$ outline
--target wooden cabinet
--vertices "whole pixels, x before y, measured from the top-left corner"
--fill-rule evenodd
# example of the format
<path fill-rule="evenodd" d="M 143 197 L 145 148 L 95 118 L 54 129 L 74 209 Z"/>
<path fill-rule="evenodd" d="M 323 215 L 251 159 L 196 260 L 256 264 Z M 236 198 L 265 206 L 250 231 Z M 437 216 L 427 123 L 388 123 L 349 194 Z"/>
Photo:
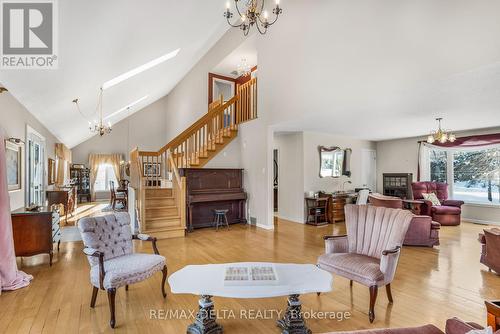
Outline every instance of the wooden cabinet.
<path fill-rule="evenodd" d="M 387 196 L 392 196 L 399 197 L 402 199 L 413 199 L 411 186 L 413 178 L 411 173 L 383 173 L 383 194 Z"/>
<path fill-rule="evenodd" d="M 73 165 L 70 170 L 71 182 L 76 188 L 77 195 L 77 199 L 78 203 L 81 203 L 84 198 L 86 202 L 91 202 L 90 182 L 90 169 L 86 168 L 82 165 Z"/>
<path fill-rule="evenodd" d="M 57 243 L 58 250 L 60 245 L 61 235 L 59 220 L 59 214 L 56 212 L 52 212 L 47 208 L 42 208 L 38 211 L 32 212 L 21 209 L 11 212 L 12 221 L 14 244 L 16 256 L 33 256 L 39 254 L 49 254 L 50 259 L 49 264 L 52 265 L 53 249 L 53 243 Z"/>
<path fill-rule="evenodd" d="M 347 193 L 329 193 L 319 192 L 319 197 L 328 197 L 327 210 L 327 217 L 328 223 L 333 223 L 345 221 L 345 217 L 344 208 L 348 201 L 351 196 Z"/>
<path fill-rule="evenodd" d="M 330 207 L 331 213 L 331 215 L 330 222 L 333 223 L 345 221 L 345 204 L 346 206 L 348 196 L 343 194 L 341 195 L 333 195 L 332 198 Z"/>

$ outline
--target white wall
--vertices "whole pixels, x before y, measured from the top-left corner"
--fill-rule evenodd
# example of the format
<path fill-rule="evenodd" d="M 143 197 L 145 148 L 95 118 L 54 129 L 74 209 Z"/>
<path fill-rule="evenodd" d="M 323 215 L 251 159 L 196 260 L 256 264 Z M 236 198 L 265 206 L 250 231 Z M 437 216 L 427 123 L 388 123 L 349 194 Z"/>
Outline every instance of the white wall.
<path fill-rule="evenodd" d="M 413 181 L 417 181 L 418 152 L 418 141 L 426 139 L 426 134 L 421 137 L 417 137 L 377 142 L 377 161 L 378 191 L 383 193 L 383 186 L 382 181 L 383 177 L 383 173 L 413 173 Z M 463 212 L 462 216 L 464 220 L 483 223 L 495 223 L 500 224 L 500 206 L 490 206 L 470 204 L 463 205 Z M 484 129 L 465 131 L 456 133 L 457 137 L 465 136 L 494 133 L 500 132 L 500 128 L 492 128 L 490 129 Z"/>
<path fill-rule="evenodd" d="M 165 97 L 148 106 L 112 126 L 112 132 L 101 137 L 97 135 L 78 145 L 72 149 L 72 153 L 73 163 L 83 163 L 88 165 L 89 154 L 94 153 L 113 153 L 122 154 L 124 159 L 128 160 L 129 152 L 138 145 L 140 150 L 149 151 L 154 151 L 159 149 L 167 143 L 166 128 L 167 120 L 167 116 L 165 104 Z"/>
<path fill-rule="evenodd" d="M 11 137 L 19 138 L 26 142 L 26 126 L 28 125 L 46 138 L 46 158 L 50 158 L 55 159 L 55 144 L 60 141 L 48 130 L 22 105 L 8 92 L 0 93 L 0 126 L 5 132 L 6 138 Z M 25 205 L 25 189 L 26 179 L 23 177 L 21 190 L 9 192 L 11 211 L 22 207 Z M 24 147 L 23 148 L 23 168 L 25 171 L 26 161 L 26 157 Z M 45 182 L 47 182 L 47 173 L 44 177 Z"/>
<path fill-rule="evenodd" d="M 342 190 L 343 183 L 350 180 L 352 184 L 345 184 L 344 190 L 348 190 L 362 186 L 362 174 L 361 176 L 362 165 L 361 158 L 363 149 L 375 149 L 376 145 L 374 142 L 352 138 L 344 136 L 338 136 L 329 134 L 312 132 L 304 132 L 304 191 L 317 191 L 321 190 L 329 192 Z M 323 178 L 319 178 L 319 159 L 318 146 L 337 146 L 343 149 L 350 148 L 352 151 L 350 164 L 351 170 L 351 177 L 343 176 L 339 178 L 333 178 L 329 177 Z"/>
<path fill-rule="evenodd" d="M 187 127 L 207 112 L 208 100 L 208 73 L 212 71 L 223 59 L 242 43 L 245 39 L 240 30 L 236 29 L 230 29 L 223 36 L 200 60 L 165 98 L 165 107 L 167 111 L 166 135 L 168 140 L 174 138 L 179 132 Z"/>
<path fill-rule="evenodd" d="M 299 132 L 297 133 L 279 133 L 274 135 L 274 149 L 278 149 L 278 217 L 291 221 L 304 223 L 304 157 L 303 134 Z"/>
<path fill-rule="evenodd" d="M 346 184 L 344 189 L 349 190 L 362 186 L 362 163 L 361 158 L 363 149 L 376 149 L 375 142 L 317 132 L 303 132 L 281 133 L 274 134 L 274 148 L 279 148 L 279 200 L 278 217 L 297 222 L 304 223 L 304 196 L 307 191 L 321 191 L 332 192 L 341 190 L 344 182 L 351 180 L 352 184 Z M 337 146 L 343 148 L 351 148 L 351 177 L 344 176 L 337 178 L 328 177 L 324 178 L 319 178 L 319 157 L 318 146 Z"/>

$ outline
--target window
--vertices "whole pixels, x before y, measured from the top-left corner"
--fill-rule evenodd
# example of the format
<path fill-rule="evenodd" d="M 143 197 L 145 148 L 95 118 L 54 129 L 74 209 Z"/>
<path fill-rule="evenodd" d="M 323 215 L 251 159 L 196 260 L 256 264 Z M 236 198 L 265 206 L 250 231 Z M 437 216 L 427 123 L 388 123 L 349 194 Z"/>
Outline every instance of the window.
<path fill-rule="evenodd" d="M 491 203 L 495 203 L 499 204 L 500 182 L 500 148 L 489 149 L 474 151 L 461 151 L 453 153 L 453 163 L 454 177 L 453 188 L 454 198 L 468 202 Z"/>
<path fill-rule="evenodd" d="M 111 190 L 109 185 L 110 181 L 114 181 L 115 187 L 117 186 L 117 179 L 113 168 L 111 164 L 101 164 L 99 166 L 97 174 L 94 185 L 94 190 L 97 191 L 107 191 Z"/>
<path fill-rule="evenodd" d="M 450 187 L 450 193 L 454 199 L 462 200 L 468 203 L 485 203 L 500 204 L 500 149 L 499 147 L 476 150 L 458 150 L 430 149 L 429 154 L 430 180 L 437 182 L 447 182 Z"/>
<path fill-rule="evenodd" d="M 430 180 L 434 182 L 447 182 L 447 152 L 443 150 L 434 149 L 430 151 Z"/>

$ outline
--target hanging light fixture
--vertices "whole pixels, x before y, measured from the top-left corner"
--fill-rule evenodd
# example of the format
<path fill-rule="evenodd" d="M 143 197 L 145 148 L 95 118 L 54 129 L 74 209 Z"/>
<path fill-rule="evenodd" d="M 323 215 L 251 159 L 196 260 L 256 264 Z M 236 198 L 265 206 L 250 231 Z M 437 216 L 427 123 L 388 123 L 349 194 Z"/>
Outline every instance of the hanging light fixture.
<path fill-rule="evenodd" d="M 248 64 L 246 59 L 242 57 L 241 62 L 238 66 L 237 70 L 238 76 L 246 77 L 247 76 L 251 75 L 251 68 Z"/>
<path fill-rule="evenodd" d="M 447 142 L 453 142 L 456 140 L 456 136 L 452 133 L 446 131 L 442 129 L 441 124 L 442 118 L 436 118 L 436 121 L 438 121 L 438 128 L 436 131 L 432 131 L 429 135 L 427 139 L 427 142 L 431 144 L 435 142 L 439 142 L 439 143 L 443 144 Z"/>
<path fill-rule="evenodd" d="M 233 14 L 230 10 L 230 0 L 226 4 L 226 11 L 224 12 L 224 16 L 230 26 L 240 28 L 243 32 L 245 36 L 248 35 L 252 26 L 256 27 L 260 34 L 265 34 L 269 26 L 273 25 L 277 20 L 282 11 L 279 5 L 279 0 L 275 0 L 276 4 L 272 11 L 275 16 L 272 21 L 269 20 L 269 16 L 267 10 L 264 10 L 265 6 L 265 0 L 234 0 L 236 11 L 238 15 L 237 20 L 233 23 L 229 20 L 233 18 Z M 245 4 L 240 9 L 239 3 L 244 2 Z"/>
<path fill-rule="evenodd" d="M 92 133 L 99 134 L 101 137 L 112 132 L 111 122 L 104 123 L 103 119 L 102 104 L 102 100 L 103 90 L 104 89 L 100 88 L 100 92 L 98 100 L 97 111 L 98 109 L 98 115 L 99 119 L 92 122 L 90 120 L 88 123 L 89 129 Z M 76 106 L 79 113 L 84 117 L 85 117 L 81 111 L 79 105 L 78 98 L 72 101 Z"/>

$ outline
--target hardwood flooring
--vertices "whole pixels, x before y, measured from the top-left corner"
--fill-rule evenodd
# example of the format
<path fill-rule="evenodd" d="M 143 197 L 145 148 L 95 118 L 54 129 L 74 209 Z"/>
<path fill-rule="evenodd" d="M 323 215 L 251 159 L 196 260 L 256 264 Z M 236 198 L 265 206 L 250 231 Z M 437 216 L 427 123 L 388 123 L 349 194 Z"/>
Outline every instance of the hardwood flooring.
<path fill-rule="evenodd" d="M 376 319 L 372 325 L 368 320 L 369 291 L 366 287 L 356 284 L 351 288 L 348 280 L 335 275 L 333 291 L 319 296 L 312 294 L 302 296 L 303 310 L 350 312 L 351 318 L 343 321 L 310 319 L 306 321 L 314 333 L 369 328 L 412 326 L 432 323 L 443 329 L 447 318 L 455 316 L 485 325 L 486 318 L 484 300 L 500 298 L 500 277 L 490 272 L 479 263 L 480 245 L 477 241 L 477 235 L 485 226 L 464 223 L 458 227 L 442 227 L 441 232 L 441 246 L 434 248 L 404 247 L 395 280 L 392 285 L 394 304 L 389 306 L 384 290 L 380 291 L 376 305 Z M 33 275 L 35 279 L 29 287 L 0 295 L 0 333 L 108 333 L 114 331 L 108 327 L 109 316 L 106 292 L 99 292 L 95 309 L 89 307 L 92 290 L 89 281 L 89 266 L 82 252 L 82 242 L 69 242 L 61 245 L 61 252 L 55 253 L 53 267 L 48 267 L 48 256 L 42 255 L 18 260 L 21 269 Z M 313 263 L 324 250 L 322 236 L 328 234 L 344 234 L 345 224 L 328 225 L 320 228 L 280 220 L 276 222 L 276 230 L 269 231 L 249 226 L 233 225 L 230 229 L 217 232 L 211 229 L 196 230 L 185 238 L 162 240 L 158 242 L 160 253 L 167 257 L 169 274 L 188 264 L 197 264 L 250 261 Z M 160 287 L 161 274 L 157 273 L 153 278 L 117 292 L 117 333 L 184 333 L 191 319 L 150 319 L 150 310 L 197 310 L 197 296 L 172 294 L 167 287 L 167 300 L 162 299 Z M 220 298 L 214 297 L 215 308 L 223 312 L 233 311 L 237 317 L 219 320 L 227 333 L 279 333 L 274 319 L 258 320 L 239 319 L 240 310 L 285 310 L 286 298 L 256 299 L 252 300 Z M 137 251 L 152 252 L 149 243 L 136 242 Z"/>

